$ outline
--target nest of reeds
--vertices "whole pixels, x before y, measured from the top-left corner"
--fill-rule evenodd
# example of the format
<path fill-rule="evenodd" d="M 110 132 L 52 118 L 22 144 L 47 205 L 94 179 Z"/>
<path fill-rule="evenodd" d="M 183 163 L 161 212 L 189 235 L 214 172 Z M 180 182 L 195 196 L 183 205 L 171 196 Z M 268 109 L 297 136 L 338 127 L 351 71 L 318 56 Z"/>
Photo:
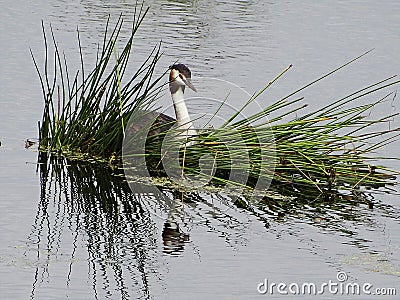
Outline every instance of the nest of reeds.
<path fill-rule="evenodd" d="M 175 149 L 172 170 L 181 177 L 192 175 L 199 180 L 204 179 L 211 184 L 256 187 L 262 182 L 296 190 L 313 189 L 320 192 L 344 189 L 357 189 L 361 186 L 377 187 L 392 184 L 398 172 L 373 163 L 381 157 L 374 157 L 374 151 L 395 140 L 398 135 L 399 128 L 374 131 L 374 125 L 387 122 L 398 114 L 392 114 L 377 120 L 368 120 L 364 114 L 395 94 L 389 91 L 385 97 L 368 104 L 357 105 L 356 101 L 366 96 L 398 84 L 399 80 L 393 76 L 372 84 L 314 111 L 298 116 L 305 107 L 301 98 L 293 99 L 295 95 L 360 58 L 363 54 L 245 119 L 237 120 L 240 110 L 234 114 L 219 128 L 200 129 L 198 136 L 191 138 L 190 145 L 186 141 L 169 145 L 164 136 L 152 137 L 145 144 L 145 150 L 140 153 L 135 152 L 133 156 L 141 156 L 150 174 L 165 175 L 167 151 L 162 149 Z M 135 15 L 129 36 L 121 51 L 117 54 L 116 45 L 124 22 L 120 17 L 111 31 L 107 21 L 103 42 L 99 47 L 96 64 L 87 72 L 80 45 L 81 69 L 73 74 L 69 72 L 66 56 L 58 48 L 52 29 L 49 44 L 44 25 L 45 55 L 44 68 L 42 72 L 34 59 L 34 63 L 39 76 L 44 98 L 43 118 L 39 125 L 40 151 L 49 151 L 76 159 L 94 159 L 107 162 L 121 162 L 122 146 L 129 120 L 135 120 L 135 116 L 152 109 L 157 104 L 158 94 L 163 86 L 163 75 L 154 77 L 155 67 L 160 57 L 160 45 L 156 46 L 133 74 L 127 74 L 134 37 L 147 12 L 140 9 Z M 249 99 L 242 109 L 258 97 L 290 68 L 287 68 L 258 93 Z M 201 158 L 207 156 L 206 164 L 202 165 Z M 266 116 L 271 118 L 267 121 L 260 121 Z M 49 61 L 53 61 L 55 65 L 50 68 Z M 135 143 L 135 139 L 130 138 L 129 143 Z"/>

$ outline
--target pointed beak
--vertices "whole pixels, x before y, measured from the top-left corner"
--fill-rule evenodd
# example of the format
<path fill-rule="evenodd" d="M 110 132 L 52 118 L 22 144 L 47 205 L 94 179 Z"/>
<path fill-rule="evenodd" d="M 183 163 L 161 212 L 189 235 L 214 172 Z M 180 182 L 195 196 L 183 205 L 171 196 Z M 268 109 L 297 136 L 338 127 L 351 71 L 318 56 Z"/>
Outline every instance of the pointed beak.
<path fill-rule="evenodd" d="M 186 85 L 187 86 L 195 92 L 197 92 L 196 88 L 194 86 L 191 81 L 191 79 L 183 78 L 182 79 L 183 81 Z"/>

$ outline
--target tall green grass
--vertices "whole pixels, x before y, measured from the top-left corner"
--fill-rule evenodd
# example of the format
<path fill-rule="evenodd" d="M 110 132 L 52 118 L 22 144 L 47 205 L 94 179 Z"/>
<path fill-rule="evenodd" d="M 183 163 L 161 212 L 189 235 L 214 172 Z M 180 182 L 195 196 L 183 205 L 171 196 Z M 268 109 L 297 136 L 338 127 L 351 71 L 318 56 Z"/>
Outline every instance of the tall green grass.
<path fill-rule="evenodd" d="M 156 100 L 162 75 L 154 78 L 154 71 L 156 64 L 160 57 L 160 45 L 156 46 L 151 52 L 148 57 L 128 79 L 127 72 L 132 51 L 134 37 L 148 10 L 140 9 L 136 11 L 128 39 L 119 55 L 116 49 L 124 23 L 121 16 L 114 27 L 110 29 L 109 20 L 105 26 L 104 38 L 98 49 L 97 60 L 93 68 L 88 69 L 83 56 L 80 36 L 78 31 L 79 50 L 81 61 L 81 69 L 73 73 L 69 70 L 66 56 L 58 47 L 52 28 L 50 28 L 50 42 L 45 27 L 42 23 L 45 49 L 44 65 L 42 72 L 35 58 L 32 53 L 33 60 L 41 83 L 44 101 L 44 110 L 39 132 L 40 150 L 49 150 L 72 155 L 86 154 L 103 158 L 107 158 L 121 153 L 121 145 L 124 134 L 124 127 L 135 110 L 148 107 Z M 54 65 L 50 67 L 50 60 Z M 54 75 L 52 79 L 50 73 Z"/>
<path fill-rule="evenodd" d="M 322 192 L 340 189 L 357 189 L 361 186 L 384 186 L 391 183 L 398 172 L 375 164 L 380 157 L 374 156 L 374 151 L 397 139 L 399 129 L 375 130 L 374 125 L 385 123 L 398 114 L 392 114 L 377 120 L 369 120 L 363 115 L 395 94 L 389 91 L 386 96 L 368 104 L 357 104 L 357 100 L 396 85 L 400 82 L 393 76 L 367 86 L 312 112 L 306 112 L 301 97 L 296 97 L 301 91 L 342 69 L 364 55 L 363 54 L 268 106 L 246 119 L 238 120 L 239 113 L 261 95 L 279 78 L 288 71 L 290 67 L 283 71 L 263 89 L 252 97 L 218 129 L 202 128 L 198 137 L 191 138 L 195 143 L 188 147 L 182 144 L 175 146 L 163 140 L 164 135 L 151 137 L 145 151 L 132 154 L 145 157 L 149 167 L 162 173 L 165 148 L 177 149 L 179 158 L 173 167 L 182 177 L 191 174 L 217 184 L 253 187 L 262 179 L 284 188 L 311 189 Z M 41 151 L 49 151 L 75 158 L 94 158 L 119 161 L 122 151 L 122 142 L 126 134 L 125 128 L 129 120 L 137 118 L 156 104 L 164 75 L 154 76 L 155 67 L 160 57 L 160 45 L 153 48 L 148 57 L 128 79 L 127 74 L 134 37 L 148 10 L 138 8 L 130 30 L 130 34 L 120 54 L 116 49 L 124 23 L 121 16 L 111 30 L 108 20 L 105 27 L 104 38 L 98 50 L 97 60 L 93 68 L 88 69 L 84 62 L 79 34 L 78 38 L 81 61 L 81 69 L 73 73 L 69 71 L 66 56 L 59 50 L 52 28 L 49 40 L 43 23 L 45 55 L 42 71 L 32 54 L 43 92 L 44 108 L 39 133 Z M 207 171 L 201 170 L 199 160 L 207 154 L 209 161 Z M 229 175 L 236 172 L 240 175 L 241 181 Z M 129 142 L 135 143 L 135 139 L 129 136 Z M 175 134 L 180 129 L 170 129 Z M 144 125 L 143 130 L 149 130 Z"/>

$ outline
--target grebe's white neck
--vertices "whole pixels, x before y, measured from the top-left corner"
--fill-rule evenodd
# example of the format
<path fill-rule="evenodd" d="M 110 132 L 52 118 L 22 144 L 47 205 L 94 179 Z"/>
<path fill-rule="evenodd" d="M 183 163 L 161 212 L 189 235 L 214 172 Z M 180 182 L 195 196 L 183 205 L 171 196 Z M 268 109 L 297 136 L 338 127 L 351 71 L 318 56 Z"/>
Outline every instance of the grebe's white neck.
<path fill-rule="evenodd" d="M 191 72 L 188 67 L 182 64 L 175 64 L 170 67 L 169 82 L 169 86 L 174 106 L 178 129 L 182 131 L 177 138 L 180 139 L 185 139 L 189 137 L 198 135 L 196 130 L 195 130 L 187 109 L 184 98 L 184 91 L 186 86 L 196 92 L 196 89 L 191 82 Z"/>
<path fill-rule="evenodd" d="M 183 131 L 179 138 L 184 138 L 197 135 L 197 131 L 195 130 L 192 122 L 190 118 L 184 98 L 184 86 L 179 85 L 175 83 L 170 83 L 170 90 L 173 102 L 177 123 L 178 128 Z"/>

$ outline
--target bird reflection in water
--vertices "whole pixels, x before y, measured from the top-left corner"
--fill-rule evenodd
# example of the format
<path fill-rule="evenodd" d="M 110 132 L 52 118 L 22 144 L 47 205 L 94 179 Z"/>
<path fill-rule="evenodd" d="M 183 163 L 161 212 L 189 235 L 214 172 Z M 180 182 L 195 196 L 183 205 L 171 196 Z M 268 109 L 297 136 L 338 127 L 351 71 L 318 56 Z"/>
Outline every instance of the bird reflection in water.
<path fill-rule="evenodd" d="M 164 224 L 163 233 L 162 231 L 163 247 L 164 245 L 163 252 L 166 254 L 175 255 L 180 253 L 184 251 L 185 243 L 189 242 L 189 234 L 182 231 L 180 227 L 180 220 L 183 215 L 184 217 L 184 202 L 180 199 L 174 198 L 172 205 L 169 211 L 168 218 Z"/>

